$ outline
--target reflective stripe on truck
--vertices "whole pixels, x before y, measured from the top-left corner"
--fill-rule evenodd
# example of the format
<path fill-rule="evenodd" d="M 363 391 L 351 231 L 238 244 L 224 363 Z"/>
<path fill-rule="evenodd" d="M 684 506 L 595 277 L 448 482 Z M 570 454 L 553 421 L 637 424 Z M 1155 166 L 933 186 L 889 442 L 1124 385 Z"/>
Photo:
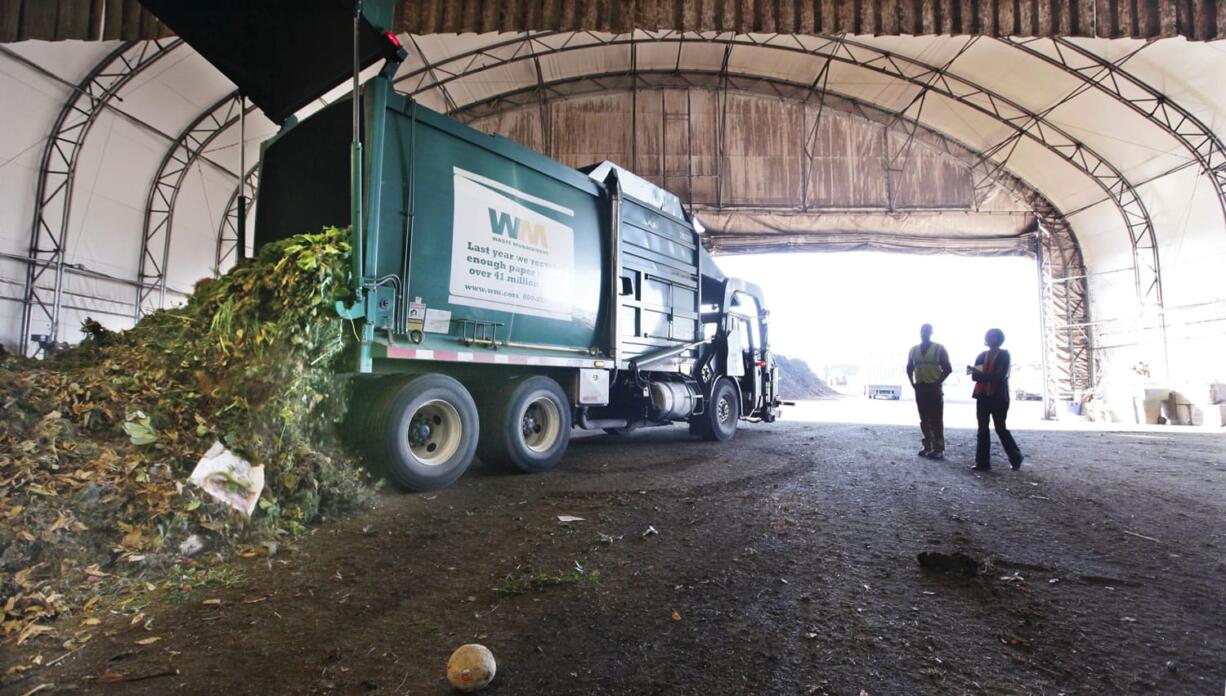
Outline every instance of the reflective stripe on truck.
<path fill-rule="evenodd" d="M 387 358 L 402 359 L 477 363 L 486 364 L 502 364 L 553 367 L 582 368 L 605 368 L 609 361 L 603 360 L 514 355 L 495 353 L 460 351 L 445 351 L 399 347 L 390 345 L 385 348 Z"/>

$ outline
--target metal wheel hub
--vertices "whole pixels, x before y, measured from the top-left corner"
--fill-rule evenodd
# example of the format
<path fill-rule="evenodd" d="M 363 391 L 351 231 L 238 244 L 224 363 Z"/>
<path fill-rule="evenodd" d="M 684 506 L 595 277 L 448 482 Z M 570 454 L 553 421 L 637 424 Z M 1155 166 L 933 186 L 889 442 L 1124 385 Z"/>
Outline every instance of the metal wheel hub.
<path fill-rule="evenodd" d="M 459 448 L 463 433 L 463 424 L 459 413 L 451 403 L 441 400 L 432 400 L 419 406 L 410 420 L 406 435 L 409 448 L 413 457 L 426 466 L 436 466 L 442 464 L 451 458 Z"/>
<path fill-rule="evenodd" d="M 526 413 L 523 422 L 522 432 L 526 438 L 540 432 L 541 427 L 534 416 Z"/>
<path fill-rule="evenodd" d="M 421 446 L 428 442 L 432 433 L 432 424 L 423 418 L 417 416 L 410 425 L 408 437 L 411 445 L 416 446 Z"/>
<path fill-rule="evenodd" d="M 721 424 L 727 424 L 731 418 L 731 403 L 727 397 L 723 397 L 718 400 L 717 404 L 716 413 L 718 420 Z"/>
<path fill-rule="evenodd" d="M 530 401 L 525 409 L 521 422 L 521 432 L 524 443 L 529 450 L 539 453 L 544 453 L 554 447 L 561 434 L 561 426 L 562 418 L 560 409 L 554 401 L 545 397 L 540 397 Z"/>

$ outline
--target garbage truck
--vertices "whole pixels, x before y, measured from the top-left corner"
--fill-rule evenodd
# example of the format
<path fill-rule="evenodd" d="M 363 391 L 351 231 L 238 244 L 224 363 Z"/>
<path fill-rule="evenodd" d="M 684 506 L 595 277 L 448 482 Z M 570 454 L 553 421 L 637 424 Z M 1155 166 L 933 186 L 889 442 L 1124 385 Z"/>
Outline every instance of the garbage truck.
<path fill-rule="evenodd" d="M 396 485 L 420 492 L 455 482 L 475 458 L 529 472 L 552 470 L 562 458 L 574 428 L 626 435 L 639 428 L 682 422 L 705 440 L 729 441 L 742 418 L 771 422 L 779 416 L 778 378 L 769 343 L 769 316 L 760 287 L 723 274 L 702 244 L 703 228 L 676 196 L 608 161 L 575 170 L 503 137 L 479 132 L 394 91 L 392 79 L 406 52 L 391 31 L 392 2 L 335 0 L 185 3 L 174 0 L 142 0 L 161 20 L 237 85 L 281 129 L 262 145 L 254 240 L 256 246 L 325 226 L 351 226 L 354 302 L 337 307 L 341 316 L 354 320 L 359 342 L 351 361 L 362 440 Z M 293 114 L 347 78 L 382 61 L 382 66 L 350 95 L 300 120 Z"/>

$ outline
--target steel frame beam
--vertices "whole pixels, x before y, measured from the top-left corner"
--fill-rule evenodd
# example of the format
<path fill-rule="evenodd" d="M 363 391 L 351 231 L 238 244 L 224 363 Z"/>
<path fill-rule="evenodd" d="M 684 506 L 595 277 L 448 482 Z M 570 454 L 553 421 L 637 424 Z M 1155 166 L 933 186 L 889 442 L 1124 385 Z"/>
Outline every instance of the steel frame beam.
<path fill-rule="evenodd" d="M 181 133 L 164 155 L 149 190 L 145 208 L 134 311 L 134 317 L 138 319 L 146 312 L 165 305 L 167 275 L 176 201 L 189 172 L 216 138 L 239 121 L 245 105 L 238 91 L 226 95 L 190 123 Z M 255 106 L 247 106 L 245 110 L 250 113 Z M 236 180 L 238 175 L 228 171 Z M 158 297 L 153 301 L 154 292 Z"/>
<path fill-rule="evenodd" d="M 178 38 L 145 42 L 128 42 L 121 45 L 101 60 L 80 82 L 62 108 L 49 134 L 38 172 L 34 214 L 30 232 L 29 255 L 25 284 L 20 338 L 23 354 L 37 354 L 38 348 L 31 350 L 30 335 L 36 321 L 44 323 L 53 340 L 58 339 L 65 260 L 65 247 L 70 217 L 75 178 L 80 152 L 93 125 L 108 103 L 138 74 L 182 43 Z M 48 298 L 39 282 L 49 270 L 54 274 L 53 292 Z"/>
<path fill-rule="evenodd" d="M 1068 39 L 1023 39 L 1012 36 L 997 39 L 1016 49 L 1056 67 L 1114 98 L 1145 118 L 1175 139 L 1195 158 L 1203 173 L 1213 181 L 1223 215 L 1226 219 L 1226 146 L 1212 130 L 1193 114 L 1158 90 L 1124 69 L 1121 61 L 1110 61 Z M 1050 45 L 1050 52 L 1036 47 Z"/>
<path fill-rule="evenodd" d="M 1049 210 L 1040 213 L 1035 249 L 1038 262 L 1042 331 L 1045 417 L 1057 418 L 1058 404 L 1062 402 L 1080 403 L 1083 395 L 1092 391 L 1097 384 L 1096 358 L 1090 320 L 1088 287 L 1083 257 L 1065 218 Z M 1035 209 L 1043 210 L 1040 202 Z"/>
<path fill-rule="evenodd" d="M 1012 129 L 1013 134 L 984 155 L 980 184 L 991 180 L 1002 170 L 1022 138 L 1027 138 L 1077 168 L 1101 188 L 1116 207 L 1125 226 L 1133 252 L 1134 279 L 1140 306 L 1162 306 L 1161 273 L 1158 246 L 1151 216 L 1131 182 L 1109 160 L 1046 117 L 1046 113 L 1035 112 L 998 93 L 953 72 L 954 61 L 937 66 L 838 35 L 817 34 L 818 46 L 808 47 L 795 35 L 750 36 L 721 33 L 688 40 L 739 47 L 781 51 L 838 61 L 919 87 L 921 97 L 930 92 L 945 96 L 979 112 Z M 678 31 L 640 32 L 605 37 L 583 32 L 590 41 L 575 41 L 573 36 L 546 52 L 535 50 L 525 56 L 520 45 L 528 41 L 539 42 L 548 35 L 536 34 L 521 36 L 425 65 L 397 78 L 397 83 L 419 78 L 410 95 L 444 86 L 463 77 L 535 56 L 539 57 L 604 46 L 654 44 L 682 41 L 683 33 Z M 509 56 L 499 53 L 510 48 Z M 445 68 L 454 63 L 459 69 Z"/>
<path fill-rule="evenodd" d="M 231 256 L 236 256 L 238 237 L 238 199 L 242 189 L 242 185 L 236 185 L 234 190 L 228 198 L 225 210 L 221 218 L 217 234 L 214 269 L 214 276 L 220 275 L 223 264 L 230 260 Z M 249 169 L 244 179 L 248 189 L 251 193 L 248 199 L 248 220 L 258 197 L 260 169 L 258 163 Z"/>

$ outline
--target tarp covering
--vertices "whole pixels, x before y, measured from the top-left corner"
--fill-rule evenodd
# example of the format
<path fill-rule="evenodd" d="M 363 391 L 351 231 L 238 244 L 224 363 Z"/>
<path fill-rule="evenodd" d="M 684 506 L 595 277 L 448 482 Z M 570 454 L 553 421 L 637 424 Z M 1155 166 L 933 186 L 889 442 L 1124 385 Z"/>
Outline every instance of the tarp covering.
<path fill-rule="evenodd" d="M 862 213 L 796 213 L 725 210 L 697 210 L 696 214 L 708 228 L 708 246 L 721 252 L 731 253 L 815 250 L 820 251 L 904 251 L 912 253 L 949 253 L 971 255 L 1032 255 L 1035 251 L 1033 235 L 1024 233 L 1033 230 L 1034 216 L 946 215 L 934 213 L 884 214 Z"/>

